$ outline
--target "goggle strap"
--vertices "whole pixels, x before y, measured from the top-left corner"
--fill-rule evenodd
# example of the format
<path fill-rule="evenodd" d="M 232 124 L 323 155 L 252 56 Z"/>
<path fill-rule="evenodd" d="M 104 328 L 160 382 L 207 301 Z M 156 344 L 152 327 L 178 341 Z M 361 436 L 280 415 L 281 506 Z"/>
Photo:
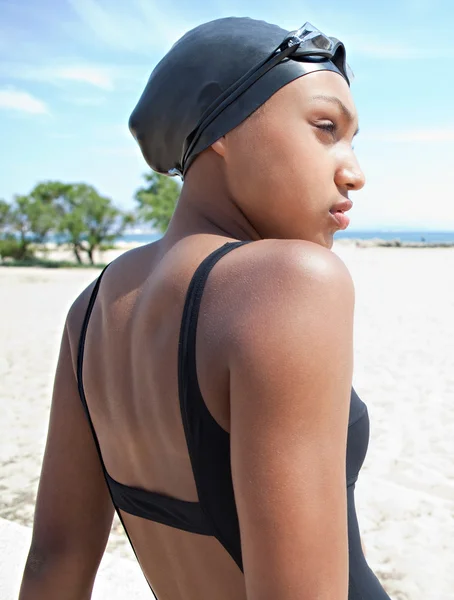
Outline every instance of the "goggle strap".
<path fill-rule="evenodd" d="M 248 72 L 223 92 L 206 110 L 191 134 L 187 138 L 189 144 L 187 148 L 184 152 L 184 156 L 182 164 L 183 168 L 188 156 L 198 141 L 202 133 L 220 113 L 239 97 L 241 94 L 257 81 L 265 74 L 284 59 L 295 52 L 296 47 L 288 47 L 279 52 L 280 46 L 260 63 L 251 68 Z"/>

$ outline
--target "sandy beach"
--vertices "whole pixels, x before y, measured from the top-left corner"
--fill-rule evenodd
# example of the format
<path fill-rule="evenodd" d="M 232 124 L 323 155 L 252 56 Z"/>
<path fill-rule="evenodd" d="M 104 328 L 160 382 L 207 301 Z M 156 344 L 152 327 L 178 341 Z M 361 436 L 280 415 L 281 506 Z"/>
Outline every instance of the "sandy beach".
<path fill-rule="evenodd" d="M 357 485 L 357 505 L 360 524 L 369 562 L 394 600 L 454 600 L 454 383 L 454 248 L 361 248 L 352 243 L 336 243 L 334 249 L 350 268 L 356 288 L 354 387 L 368 406 L 371 420 L 371 436 L 368 455 Z M 95 269 L 0 268 L 0 407 L 0 518 L 30 527 L 46 435 L 53 377 L 62 330 L 67 311 L 76 295 L 100 273 Z M 135 561 L 122 530 L 115 524 L 108 547 L 111 554 Z M 103 263 L 112 260 L 119 251 L 111 251 L 102 257 Z"/>

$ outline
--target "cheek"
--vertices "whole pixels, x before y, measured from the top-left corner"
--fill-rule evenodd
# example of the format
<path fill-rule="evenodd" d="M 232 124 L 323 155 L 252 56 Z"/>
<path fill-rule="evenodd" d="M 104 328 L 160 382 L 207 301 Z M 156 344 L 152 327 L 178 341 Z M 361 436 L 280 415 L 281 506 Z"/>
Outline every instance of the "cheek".
<path fill-rule="evenodd" d="M 318 195 L 329 182 L 333 180 L 332 172 L 332 157 L 327 147 L 320 143 L 309 126 L 302 126 L 277 128 L 267 132 L 261 145 L 260 153 L 264 153 L 265 157 L 263 162 L 266 166 L 266 171 L 263 175 L 268 185 L 274 192 L 276 188 L 288 194 L 296 194 L 308 202 L 313 194 Z"/>
<path fill-rule="evenodd" d="M 281 207 L 283 202 L 297 209 L 299 204 L 301 209 L 309 208 L 313 201 L 323 202 L 323 192 L 330 180 L 332 185 L 332 158 L 327 147 L 322 145 L 316 138 L 310 126 L 285 122 L 285 118 L 280 121 L 258 128 L 237 140 L 229 156 L 230 190 L 236 198 L 252 205 L 259 201 L 263 209 L 266 206 L 272 211 L 275 204 Z"/>
<path fill-rule="evenodd" d="M 255 197 L 262 198 L 270 182 L 279 171 L 281 167 L 276 163 L 273 146 L 270 142 L 269 137 L 261 132 L 254 131 L 246 135 L 239 137 L 231 147 L 227 160 L 228 170 L 229 186 L 234 196 L 238 199 L 243 199 L 253 202 Z"/>

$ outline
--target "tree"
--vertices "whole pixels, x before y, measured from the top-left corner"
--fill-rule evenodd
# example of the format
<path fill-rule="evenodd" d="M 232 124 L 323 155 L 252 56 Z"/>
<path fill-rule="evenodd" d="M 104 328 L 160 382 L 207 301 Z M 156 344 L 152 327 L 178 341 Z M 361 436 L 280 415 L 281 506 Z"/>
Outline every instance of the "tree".
<path fill-rule="evenodd" d="M 40 183 L 39 183 L 34 187 L 30 193 L 30 196 L 36 200 L 40 200 L 44 204 L 48 205 L 52 204 L 57 207 L 61 204 L 61 200 L 64 198 L 65 194 L 70 187 L 70 184 L 66 184 L 58 181 L 45 181 Z"/>
<path fill-rule="evenodd" d="M 17 245 L 18 246 L 15 258 L 19 260 L 24 260 L 32 257 L 32 253 L 29 248 L 30 245 L 33 241 L 33 223 L 38 217 L 38 208 L 33 206 L 29 197 L 16 195 L 14 198 L 12 207 L 10 213 L 10 223 L 12 228 L 18 236 Z"/>
<path fill-rule="evenodd" d="M 12 204 L 8 205 L 9 209 L 6 208 L 7 203 L 3 202 L 0 209 L 1 215 L 0 219 L 6 223 L 8 227 L 8 245 L 9 253 L 13 253 L 15 258 L 19 260 L 29 259 L 33 257 L 33 253 L 30 246 L 35 243 L 43 243 L 51 230 L 55 227 L 56 217 L 56 212 L 55 207 L 50 198 L 46 198 L 34 193 L 35 189 L 28 195 L 15 195 Z"/>
<path fill-rule="evenodd" d="M 143 175 L 148 185 L 136 191 L 135 198 L 139 206 L 139 219 L 143 222 L 149 222 L 161 232 L 164 233 L 167 229 L 176 206 L 181 189 L 181 187 L 177 181 L 171 177 L 153 172 Z"/>
<path fill-rule="evenodd" d="M 98 194 L 95 188 L 86 184 L 73 184 L 68 186 L 62 198 L 62 207 L 63 213 L 59 221 L 58 231 L 64 236 L 65 241 L 71 245 L 77 262 L 82 265 L 81 251 L 87 253 L 90 263 L 94 265 L 94 251 L 103 245 L 112 241 L 122 233 L 127 225 L 133 222 L 132 215 L 124 213 L 112 205 L 111 200 Z"/>
<path fill-rule="evenodd" d="M 7 228 L 10 223 L 11 217 L 11 207 L 9 203 L 2 199 L 0 199 L 0 237 L 5 233 Z"/>
<path fill-rule="evenodd" d="M 14 259 L 21 258 L 22 248 L 19 242 L 14 234 L 11 230 L 12 220 L 12 208 L 10 204 L 5 201 L 0 199 L 0 259 L 10 257 Z"/>
<path fill-rule="evenodd" d="M 54 229 L 56 224 L 57 214 L 55 207 L 51 202 L 43 201 L 40 197 L 36 198 L 31 195 L 15 196 L 13 214 L 13 221 L 19 233 L 24 244 L 37 243 L 44 243 L 49 233 Z"/>
<path fill-rule="evenodd" d="M 38 243 L 44 243 L 49 232 L 58 230 L 59 221 L 64 214 L 64 207 L 66 195 L 70 189 L 72 185 L 56 181 L 46 181 L 37 184 L 32 190 L 29 195 L 34 201 L 36 206 L 41 206 L 41 211 L 34 227 Z"/>
<path fill-rule="evenodd" d="M 134 222 L 133 216 L 114 207 L 110 199 L 99 195 L 95 188 L 86 184 L 68 184 L 56 181 L 46 181 L 36 185 L 28 195 L 15 197 L 11 205 L 0 199 L 0 253 L 2 257 L 8 256 L 20 260 L 33 258 L 32 243 L 44 243 L 51 232 L 60 234 L 60 243 L 67 243 L 71 246 L 78 263 L 82 264 L 82 253 L 86 253 L 91 264 L 94 264 L 94 251 L 111 242 L 123 232 L 125 227 Z"/>
<path fill-rule="evenodd" d="M 67 190 L 68 186 L 59 182 L 46 182 L 36 185 L 28 195 L 15 195 L 7 212 L 4 205 L 0 209 L 1 213 L 8 222 L 8 250 L 14 254 L 14 258 L 21 260 L 33 258 L 33 252 L 31 248 L 33 244 L 41 244 L 45 242 L 50 232 L 56 229 L 58 218 L 61 211 L 57 201 Z"/>

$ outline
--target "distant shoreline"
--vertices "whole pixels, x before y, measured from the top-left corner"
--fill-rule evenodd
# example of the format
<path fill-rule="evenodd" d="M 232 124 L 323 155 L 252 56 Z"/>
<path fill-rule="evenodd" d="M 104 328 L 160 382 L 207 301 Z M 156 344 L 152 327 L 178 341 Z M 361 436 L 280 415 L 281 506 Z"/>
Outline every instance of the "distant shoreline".
<path fill-rule="evenodd" d="M 0 261 L 0 266 L 64 268 L 78 267 L 89 268 L 101 268 L 114 260 L 124 253 L 135 248 L 157 241 L 161 235 L 140 235 L 135 234 L 135 240 L 130 239 L 126 236 L 113 242 L 104 250 L 95 250 L 94 255 L 94 265 L 87 264 L 87 260 L 84 254 L 82 265 L 78 265 L 71 247 L 64 244 L 60 245 L 54 242 L 32 245 L 34 252 L 34 259 L 26 261 L 17 261 L 7 258 Z M 334 248 L 356 248 L 360 249 L 383 248 L 444 249 L 454 249 L 454 235 L 449 241 L 431 240 L 420 241 L 410 240 L 402 240 L 398 238 L 390 239 L 385 239 L 377 237 L 369 238 L 362 238 L 334 237 Z"/>
<path fill-rule="evenodd" d="M 361 248 L 379 247 L 410 248 L 454 248 L 454 233 L 450 234 L 450 237 L 446 236 L 449 239 L 437 239 L 434 231 L 434 239 L 428 239 L 423 236 L 415 239 L 402 239 L 398 236 L 392 237 L 339 237 L 335 236 L 334 241 L 335 245 L 349 246 L 354 245 Z M 161 236 L 148 236 L 144 235 L 142 239 L 129 239 L 134 236 L 126 236 L 117 240 L 112 243 L 112 247 L 116 250 L 125 250 L 147 244 L 158 240 Z M 134 238 L 140 238 L 137 234 Z"/>
<path fill-rule="evenodd" d="M 366 248 L 374 247 L 415 248 L 454 248 L 454 233 L 451 241 L 424 241 L 402 240 L 398 238 L 391 239 L 379 238 L 339 238 L 335 237 L 334 242 L 336 245 L 349 246 L 353 245 L 357 247 Z M 131 240 L 120 238 L 111 244 L 109 250 L 101 252 L 103 254 L 110 251 L 126 251 L 132 249 L 157 241 L 160 236 L 150 237 L 145 235 L 143 240 Z M 36 245 L 38 252 L 54 251 L 58 252 L 59 250 L 68 249 L 67 245 L 59 245 L 52 242 Z"/>
<path fill-rule="evenodd" d="M 396 248 L 454 248 L 454 240 L 445 242 L 441 241 L 430 242 L 422 241 L 419 242 L 415 241 L 402 241 L 399 239 L 394 239 L 390 240 L 377 238 L 367 239 L 342 238 L 335 240 L 335 243 L 341 245 L 354 245 L 360 248 L 385 247 Z"/>
<path fill-rule="evenodd" d="M 421 230 L 403 231 L 395 230 L 391 231 L 381 230 L 347 230 L 336 233 L 334 239 L 337 244 L 339 242 L 344 243 L 369 242 L 373 245 L 387 245 L 386 242 L 393 242 L 392 246 L 398 246 L 399 240 L 402 246 L 407 247 L 407 244 L 417 244 L 413 247 L 431 247 L 435 244 L 454 244 L 454 231 L 427 231 Z M 148 232 L 127 233 L 120 237 L 114 241 L 114 245 L 129 243 L 143 244 L 152 242 L 158 240 L 162 235 L 158 233 Z"/>

